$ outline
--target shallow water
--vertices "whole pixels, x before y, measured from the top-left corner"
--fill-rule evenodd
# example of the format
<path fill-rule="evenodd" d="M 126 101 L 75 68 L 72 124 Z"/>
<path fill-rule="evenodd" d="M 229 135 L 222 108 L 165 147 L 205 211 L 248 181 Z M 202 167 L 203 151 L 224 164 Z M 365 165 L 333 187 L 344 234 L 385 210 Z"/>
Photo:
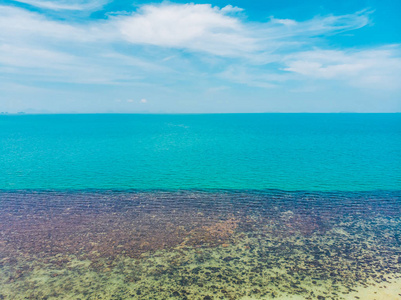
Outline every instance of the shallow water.
<path fill-rule="evenodd" d="M 289 192 L 274 190 L 112 190 L 55 191 L 31 190 L 9 191 L 3 190 L 0 194 L 0 299 L 324 299 L 401 299 L 401 191 L 350 192 Z"/>

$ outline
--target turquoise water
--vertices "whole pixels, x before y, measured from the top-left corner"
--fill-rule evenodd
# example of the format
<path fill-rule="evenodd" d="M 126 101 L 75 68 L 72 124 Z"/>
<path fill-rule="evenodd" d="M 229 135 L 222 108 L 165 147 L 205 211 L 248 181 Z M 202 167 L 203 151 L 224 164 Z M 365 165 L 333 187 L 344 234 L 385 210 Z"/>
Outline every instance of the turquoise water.
<path fill-rule="evenodd" d="M 34 115 L 0 116 L 0 299 L 14 300 L 25 299 L 104 299 L 244 300 L 257 299 L 334 299 L 395 300 L 401 298 L 401 114 L 234 114 L 230 115 Z"/>
<path fill-rule="evenodd" d="M 38 115 L 0 116 L 0 189 L 202 189 L 206 188 L 229 189 L 265 189 L 330 191 L 395 190 L 401 190 L 401 114 L 226 114 L 222 115 Z"/>

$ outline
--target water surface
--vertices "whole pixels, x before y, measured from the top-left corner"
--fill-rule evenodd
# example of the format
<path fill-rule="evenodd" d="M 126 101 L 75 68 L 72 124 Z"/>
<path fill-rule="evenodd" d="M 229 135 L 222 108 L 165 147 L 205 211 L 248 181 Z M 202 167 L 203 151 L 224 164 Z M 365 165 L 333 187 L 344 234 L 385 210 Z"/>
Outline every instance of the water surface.
<path fill-rule="evenodd" d="M 401 114 L 277 114 L 235 115 L 84 115 L 0 116 L 0 299 L 204 299 L 401 299 Z"/>
<path fill-rule="evenodd" d="M 318 191 L 337 190 L 347 191 L 382 190 L 401 190 L 401 114 L 229 114 L 225 115 L 44 115 L 0 116 L 0 189 L 79 189 L 87 188 L 102 189 L 186 189 L 190 188 L 312 190 Z"/>

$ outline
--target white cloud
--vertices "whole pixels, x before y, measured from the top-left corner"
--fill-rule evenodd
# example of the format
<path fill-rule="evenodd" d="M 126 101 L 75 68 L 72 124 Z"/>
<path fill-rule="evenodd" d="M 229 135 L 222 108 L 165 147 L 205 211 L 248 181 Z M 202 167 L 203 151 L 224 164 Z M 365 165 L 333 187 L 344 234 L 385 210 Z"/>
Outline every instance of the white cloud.
<path fill-rule="evenodd" d="M 345 81 L 355 86 L 366 88 L 374 88 L 395 89 L 400 88 L 401 76 L 401 50 L 399 45 L 383 47 L 374 49 L 341 51 L 339 50 L 318 50 L 320 49 L 293 54 L 285 58 L 286 71 L 292 72 L 317 79 L 336 80 Z"/>
<path fill-rule="evenodd" d="M 342 81 L 357 87 L 373 86 L 389 89 L 398 88 L 400 79 L 400 46 L 347 50 L 322 50 L 318 48 L 324 36 L 360 28 L 369 23 L 369 12 L 364 11 L 340 16 L 320 16 L 307 21 L 271 18 L 265 22 L 248 22 L 234 14 L 243 10 L 229 5 L 220 9 L 207 4 L 173 4 L 166 3 L 157 5 L 144 5 L 131 14 L 113 15 L 104 20 L 78 23 L 52 19 L 42 14 L 10 6 L 0 6 L 0 71 L 6 74 L 20 74 L 24 76 L 34 76 L 35 80 L 60 81 L 82 83 L 100 83 L 119 84 L 135 81 L 145 81 L 167 72 L 185 81 L 189 77 L 213 77 L 236 83 L 265 88 L 277 87 L 290 80 L 321 79 Z M 56 1 L 20 0 L 25 3 L 48 9 L 61 10 L 84 9 L 101 5 L 105 1 Z M 191 59 L 182 55 L 183 51 L 191 54 Z"/>
<path fill-rule="evenodd" d="M 198 52 L 205 52 L 215 55 L 230 57 L 244 57 L 258 61 L 262 61 L 261 56 L 279 49 L 284 50 L 288 47 L 301 46 L 314 41 L 308 39 L 350 30 L 354 30 L 366 26 L 369 22 L 369 12 L 363 11 L 348 15 L 317 17 L 309 21 L 299 22 L 289 19 L 277 19 L 273 17 L 268 22 L 248 22 L 228 13 L 241 11 L 238 7 L 227 6 L 223 8 L 213 7 L 208 4 L 163 4 L 159 5 L 145 5 L 129 16 L 123 15 L 113 19 L 123 38 L 130 43 L 150 45 L 172 48 L 185 49 Z"/>
<path fill-rule="evenodd" d="M 20 78 L 29 77 L 34 81 L 61 82 L 88 84 L 119 84 L 122 82 L 138 80 L 140 77 L 128 72 L 123 62 L 119 62 L 112 60 L 111 62 L 101 57 L 81 57 L 68 53 L 37 47 L 25 47 L 10 45 L 0 45 L 0 74 L 19 75 Z"/>
<path fill-rule="evenodd" d="M 33 80 L 40 81 L 86 83 L 119 84 L 123 82 L 136 81 L 143 79 L 142 74 L 152 72 L 164 73 L 169 71 L 168 67 L 163 67 L 147 59 L 119 53 L 109 47 L 117 37 L 111 25 L 100 22 L 87 25 L 79 25 L 62 21 L 51 20 L 38 13 L 30 12 L 23 9 L 7 6 L 0 6 L 0 74 L 20 74 L 22 78 L 32 76 Z"/>
<path fill-rule="evenodd" d="M 221 9 L 205 4 L 162 4 L 160 5 L 145 5 L 131 15 L 110 16 L 107 20 L 99 20 L 80 25 L 57 20 L 51 20 L 40 14 L 9 6 L 0 6 L 0 39 L 8 42 L 22 40 L 34 41 L 45 38 L 61 42 L 68 42 L 72 41 L 81 43 L 98 42 L 112 43 L 125 41 L 136 45 L 150 45 L 201 52 L 206 52 L 216 55 L 232 57 L 253 57 L 287 47 L 293 47 L 298 44 L 305 44 L 306 38 L 340 31 L 357 29 L 368 24 L 368 16 L 365 12 L 348 15 L 321 17 L 302 22 L 286 19 L 273 19 L 264 23 L 247 23 L 240 19 L 226 13 L 238 9 L 229 5 Z M 298 41 L 301 37 L 303 42 Z"/>
<path fill-rule="evenodd" d="M 41 38 L 50 38 L 53 40 L 69 41 L 73 40 L 80 41 L 87 41 L 92 39 L 88 28 L 83 28 L 69 24 L 66 22 L 50 20 L 40 14 L 18 8 L 7 6 L 0 6 L 0 41 L 10 44 L 23 42 L 26 43 L 38 42 Z"/>
<path fill-rule="evenodd" d="M 63 65 L 70 66 L 75 63 L 75 57 L 71 55 L 64 53 L 57 52 L 46 49 L 36 48 L 29 48 L 19 47 L 12 45 L 2 44 L 4 45 L 0 45 L 0 63 L 4 66 L 22 67 L 31 68 L 49 68 L 51 69 L 58 68 L 57 65 Z"/>
<path fill-rule="evenodd" d="M 143 104 L 148 102 L 146 98 L 145 100 L 144 98 L 140 100 L 141 104 L 142 102 Z"/>
<path fill-rule="evenodd" d="M 75 0 L 69 1 L 55 1 L 27 0 L 15 0 L 13 1 L 27 4 L 41 8 L 46 9 L 59 11 L 60 10 L 70 10 L 74 11 L 74 10 L 78 11 L 83 10 L 91 10 L 99 8 L 108 2 L 102 0 L 88 1 L 73 1 Z"/>
<path fill-rule="evenodd" d="M 224 7 L 220 10 L 224 13 L 233 13 L 242 12 L 243 10 L 243 9 L 236 6 L 228 5 Z"/>
<path fill-rule="evenodd" d="M 298 24 L 295 20 L 287 19 L 279 19 L 272 17 L 271 17 L 270 21 L 274 24 L 281 24 L 287 26 L 294 26 Z"/>
<path fill-rule="evenodd" d="M 128 41 L 135 44 L 146 44 L 158 46 L 188 49 L 198 51 L 207 52 L 218 55 L 237 55 L 242 52 L 251 52 L 258 49 L 255 44 L 256 40 L 246 34 L 246 29 L 240 21 L 233 17 L 225 15 L 226 11 L 206 4 L 202 5 L 190 4 L 180 5 L 176 4 L 172 5 L 165 5 L 148 5 L 144 6 L 137 12 L 128 17 L 125 16 L 116 18 L 117 25 L 123 37 Z"/>
<path fill-rule="evenodd" d="M 292 77 L 287 74 L 278 74 L 273 70 L 267 71 L 254 66 L 252 67 L 243 65 L 241 66 L 230 66 L 224 71 L 219 74 L 219 77 L 230 81 L 246 85 L 253 87 L 265 88 L 269 89 L 272 88 L 276 88 L 286 81 L 287 81 Z"/>
<path fill-rule="evenodd" d="M 309 21 L 301 22 L 297 22 L 298 28 L 294 32 L 294 34 L 301 35 L 305 34 L 310 35 L 331 34 L 346 31 L 358 29 L 363 27 L 369 24 L 369 14 L 372 13 L 366 10 L 351 14 L 336 16 L 332 15 L 323 17 L 317 17 Z"/>

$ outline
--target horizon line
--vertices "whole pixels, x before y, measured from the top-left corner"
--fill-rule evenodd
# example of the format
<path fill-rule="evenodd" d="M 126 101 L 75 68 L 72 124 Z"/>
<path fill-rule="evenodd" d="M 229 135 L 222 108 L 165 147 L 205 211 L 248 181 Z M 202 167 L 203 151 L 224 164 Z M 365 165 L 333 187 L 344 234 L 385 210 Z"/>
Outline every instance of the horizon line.
<path fill-rule="evenodd" d="M 144 113 L 138 112 L 59 112 L 37 113 L 19 112 L 15 113 L 5 112 L 0 112 L 0 116 L 13 116 L 36 115 L 206 115 L 235 114 L 239 115 L 240 114 L 293 114 L 400 114 L 401 112 L 210 112 L 206 113 L 186 112 L 148 112 Z"/>

